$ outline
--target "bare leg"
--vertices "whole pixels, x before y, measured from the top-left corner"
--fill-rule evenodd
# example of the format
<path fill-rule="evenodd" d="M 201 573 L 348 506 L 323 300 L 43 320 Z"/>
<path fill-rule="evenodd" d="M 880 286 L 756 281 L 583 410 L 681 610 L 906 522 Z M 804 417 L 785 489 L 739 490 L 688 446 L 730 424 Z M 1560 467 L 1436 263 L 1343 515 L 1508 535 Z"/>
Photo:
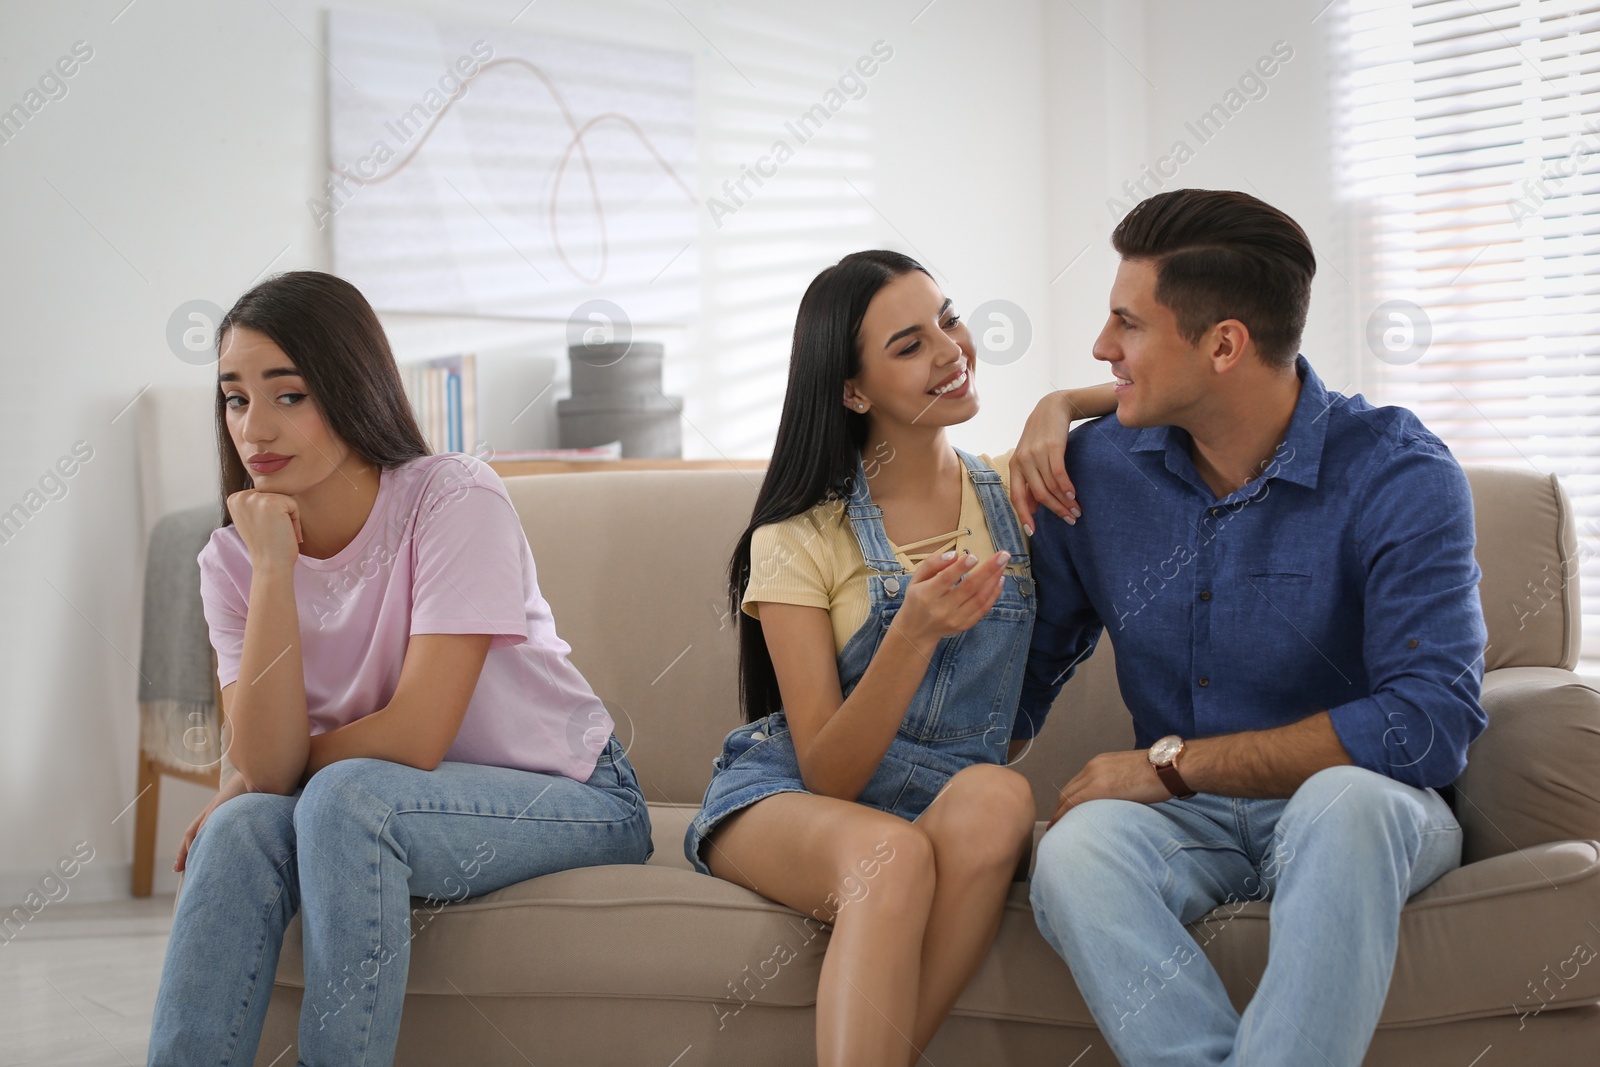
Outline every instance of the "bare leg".
<path fill-rule="evenodd" d="M 833 919 L 834 925 L 821 971 L 817 997 L 817 1050 L 819 1067 L 904 1065 L 913 1062 L 912 1032 L 918 1012 L 917 980 L 927 919 L 934 894 L 934 850 L 926 834 L 905 820 L 856 803 L 805 793 L 785 793 L 764 799 L 726 820 L 712 836 L 707 857 L 711 872 L 806 914 Z"/>
<path fill-rule="evenodd" d="M 1005 902 L 1021 856 L 1031 843 L 1036 811 L 1030 785 L 1022 775 L 1005 767 L 977 763 L 957 773 L 915 823 L 933 843 L 937 874 L 935 893 L 923 940 L 917 1016 L 913 1038 L 919 1051 L 926 1048 L 989 953 L 1000 925 Z"/>

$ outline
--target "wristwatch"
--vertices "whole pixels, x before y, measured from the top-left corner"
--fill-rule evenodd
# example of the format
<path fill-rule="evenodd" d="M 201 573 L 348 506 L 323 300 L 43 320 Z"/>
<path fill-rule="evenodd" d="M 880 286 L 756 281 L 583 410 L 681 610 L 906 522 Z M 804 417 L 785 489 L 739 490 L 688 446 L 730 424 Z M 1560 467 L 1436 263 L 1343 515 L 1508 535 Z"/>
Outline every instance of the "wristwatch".
<path fill-rule="evenodd" d="M 1168 735 L 1157 740 L 1148 751 L 1148 760 L 1163 783 L 1175 798 L 1182 799 L 1192 798 L 1195 794 L 1178 772 L 1177 761 L 1185 746 L 1184 740 L 1177 735 Z"/>

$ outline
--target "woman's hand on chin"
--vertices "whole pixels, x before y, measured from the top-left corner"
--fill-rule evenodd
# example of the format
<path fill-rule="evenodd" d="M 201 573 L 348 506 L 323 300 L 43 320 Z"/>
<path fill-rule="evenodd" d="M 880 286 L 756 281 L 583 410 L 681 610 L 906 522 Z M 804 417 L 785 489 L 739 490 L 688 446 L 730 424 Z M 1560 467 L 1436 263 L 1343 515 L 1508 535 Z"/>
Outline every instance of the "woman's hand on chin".
<path fill-rule="evenodd" d="M 253 568 L 260 569 L 272 564 L 292 566 L 298 558 L 302 534 L 297 503 L 293 497 L 249 488 L 230 495 L 227 500 L 228 511 L 249 552 Z"/>

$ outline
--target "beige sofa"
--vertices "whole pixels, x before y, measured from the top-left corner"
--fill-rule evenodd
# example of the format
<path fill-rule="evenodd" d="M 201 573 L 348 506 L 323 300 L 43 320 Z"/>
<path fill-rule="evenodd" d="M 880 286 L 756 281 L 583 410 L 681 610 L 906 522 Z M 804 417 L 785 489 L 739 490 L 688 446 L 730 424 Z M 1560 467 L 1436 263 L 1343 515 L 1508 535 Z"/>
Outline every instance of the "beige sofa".
<path fill-rule="evenodd" d="M 539 878 L 446 909 L 416 938 L 398 1060 L 403 1065 L 673 1066 L 814 1064 L 814 993 L 827 936 L 783 906 L 689 869 L 680 845 L 725 732 L 737 723 L 734 629 L 724 607 L 723 575 L 731 546 L 750 511 L 760 474 L 729 471 L 580 474 L 511 479 L 508 483 L 538 562 L 540 583 L 578 665 L 609 704 L 652 807 L 657 851 L 649 865 L 594 868 Z M 1491 720 L 1459 785 L 1467 864 L 1417 896 L 1403 914 L 1398 964 L 1369 1065 L 1591 1065 L 1600 1047 L 1600 958 L 1600 905 L 1600 694 L 1571 673 L 1578 649 L 1575 533 L 1567 501 L 1556 480 L 1511 469 L 1473 469 L 1489 645 L 1484 702 Z M 1114 1063 L 1066 969 L 1035 929 L 1024 884 L 1015 885 L 996 947 L 927 1054 L 931 1063 L 1081 1067 Z M 1132 731 L 1117 689 L 1107 641 L 1066 689 L 1039 742 L 1021 763 L 1047 816 L 1057 788 L 1095 752 L 1131 746 Z M 1242 1007 L 1264 967 L 1270 906 L 1251 902 L 1235 915 L 1219 910 L 1205 951 Z M 298 921 L 288 932 L 257 1065 L 291 1063 L 303 986 Z"/>

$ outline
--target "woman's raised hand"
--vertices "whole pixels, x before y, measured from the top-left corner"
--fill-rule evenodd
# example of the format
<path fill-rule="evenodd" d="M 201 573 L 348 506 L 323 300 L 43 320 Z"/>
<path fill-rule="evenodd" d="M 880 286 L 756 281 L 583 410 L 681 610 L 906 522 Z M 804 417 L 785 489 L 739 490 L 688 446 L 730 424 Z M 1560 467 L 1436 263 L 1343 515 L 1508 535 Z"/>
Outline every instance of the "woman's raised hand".
<path fill-rule="evenodd" d="M 1043 397 L 1027 419 L 1022 436 L 1010 460 L 1010 493 L 1013 505 L 1031 535 L 1031 519 L 1041 503 L 1069 523 L 1074 523 L 1081 512 L 1075 498 L 1075 490 L 1065 467 L 1065 453 L 1074 410 L 1065 390 Z"/>
<path fill-rule="evenodd" d="M 926 559 L 914 570 L 904 595 L 905 601 L 894 621 L 911 639 L 937 639 L 970 629 L 993 608 L 1002 588 L 1004 569 L 1011 556 L 1002 550 L 980 564 L 977 555 L 949 552 Z"/>
<path fill-rule="evenodd" d="M 250 489 L 231 494 L 227 499 L 228 511 L 249 552 L 253 569 L 270 564 L 293 565 L 299 554 L 299 543 L 302 538 L 297 502 L 292 497 L 282 494 Z"/>
<path fill-rule="evenodd" d="M 1040 503 L 1072 525 L 1081 515 L 1081 505 L 1076 501 L 1075 489 L 1065 467 L 1065 453 L 1072 420 L 1112 415 L 1118 407 L 1115 382 L 1086 388 L 1062 390 L 1048 394 L 1040 400 L 1026 422 L 1023 433 L 1010 462 L 1010 492 L 1013 505 L 1031 536 L 1031 519 Z"/>

